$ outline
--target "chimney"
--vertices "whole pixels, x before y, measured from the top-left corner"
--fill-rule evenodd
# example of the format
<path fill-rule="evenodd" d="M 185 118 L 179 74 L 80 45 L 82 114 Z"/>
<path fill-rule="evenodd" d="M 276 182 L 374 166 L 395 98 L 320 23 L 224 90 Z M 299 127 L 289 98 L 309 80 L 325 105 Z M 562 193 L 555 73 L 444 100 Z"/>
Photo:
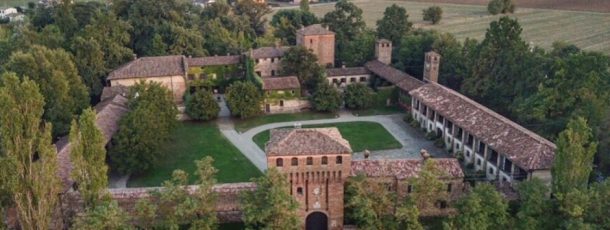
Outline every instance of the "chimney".
<path fill-rule="evenodd" d="M 420 154 L 423 160 L 424 161 L 428 160 L 430 157 L 430 155 L 426 149 L 421 149 L 420 152 Z"/>
<path fill-rule="evenodd" d="M 438 77 L 440 69 L 440 63 L 441 55 L 433 51 L 432 51 L 425 53 L 425 56 L 423 76 L 424 81 L 437 83 L 438 81 Z"/>

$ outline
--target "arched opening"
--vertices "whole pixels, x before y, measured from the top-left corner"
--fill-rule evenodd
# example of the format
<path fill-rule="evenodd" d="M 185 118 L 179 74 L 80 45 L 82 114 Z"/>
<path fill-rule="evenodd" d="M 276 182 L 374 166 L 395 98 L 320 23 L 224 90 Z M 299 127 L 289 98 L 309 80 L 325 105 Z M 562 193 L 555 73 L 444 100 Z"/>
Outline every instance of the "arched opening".
<path fill-rule="evenodd" d="M 319 212 L 314 212 L 310 214 L 309 214 L 306 219 L 306 230 L 327 230 L 328 228 L 328 218 L 325 213 Z"/>

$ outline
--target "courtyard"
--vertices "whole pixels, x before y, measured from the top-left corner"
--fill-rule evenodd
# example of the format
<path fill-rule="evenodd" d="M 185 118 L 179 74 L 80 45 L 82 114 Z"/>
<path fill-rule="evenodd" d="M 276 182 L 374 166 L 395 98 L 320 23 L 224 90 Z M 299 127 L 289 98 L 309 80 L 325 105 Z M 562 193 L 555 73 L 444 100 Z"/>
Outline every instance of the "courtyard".
<path fill-rule="evenodd" d="M 190 174 L 189 182 L 194 183 L 197 177 L 193 174 L 196 168 L 194 161 L 199 160 L 206 156 L 210 156 L 214 158 L 214 167 L 219 170 L 215 179 L 220 183 L 244 182 L 250 180 L 250 178 L 260 176 L 261 172 L 235 147 L 220 133 L 215 123 L 183 122 L 178 125 L 172 135 L 172 140 L 162 148 L 166 158 L 161 160 L 155 168 L 139 175 L 132 175 L 127 184 L 128 187 L 143 187 L 160 186 L 163 181 L 170 179 L 172 172 L 176 169 L 182 169 Z"/>

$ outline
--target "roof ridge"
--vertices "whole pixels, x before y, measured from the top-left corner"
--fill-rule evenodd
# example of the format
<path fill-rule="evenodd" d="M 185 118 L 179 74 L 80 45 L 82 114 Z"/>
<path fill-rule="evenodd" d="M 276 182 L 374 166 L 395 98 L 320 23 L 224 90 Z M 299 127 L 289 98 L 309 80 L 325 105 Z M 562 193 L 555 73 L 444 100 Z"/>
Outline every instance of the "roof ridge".
<path fill-rule="evenodd" d="M 556 148 L 556 145 L 552 142 L 541 136 L 528 129 L 527 129 L 513 121 L 503 116 L 483 105 L 473 100 L 462 94 L 442 85 L 438 83 L 432 82 L 427 83 L 433 85 L 438 86 L 452 94 L 474 105 L 478 108 L 491 115 L 495 118 L 500 120 L 506 123 L 512 127 L 527 134 L 527 135 L 548 145 L 551 147 Z M 413 90 L 420 89 L 417 88 Z"/>

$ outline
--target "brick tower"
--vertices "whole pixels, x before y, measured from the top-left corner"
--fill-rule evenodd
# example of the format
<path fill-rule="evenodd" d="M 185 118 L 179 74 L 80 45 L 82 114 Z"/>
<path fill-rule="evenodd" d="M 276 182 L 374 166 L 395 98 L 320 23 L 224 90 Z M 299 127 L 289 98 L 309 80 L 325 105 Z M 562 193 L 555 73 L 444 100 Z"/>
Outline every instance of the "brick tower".
<path fill-rule="evenodd" d="M 315 24 L 299 29 L 296 34 L 296 44 L 304 46 L 310 50 L 318 57 L 318 61 L 320 65 L 327 67 L 334 67 L 335 49 L 335 33 L 324 27 L 320 24 Z"/>
<path fill-rule="evenodd" d="M 279 129 L 271 130 L 270 139 L 266 145 L 267 163 L 269 168 L 275 167 L 288 178 L 291 186 L 290 193 L 299 204 L 299 214 L 304 224 L 303 228 L 309 230 L 336 230 L 343 229 L 344 209 L 343 197 L 345 180 L 349 176 L 351 168 L 351 148 L 348 142 L 342 137 L 337 128 L 319 128 L 317 129 Z"/>
<path fill-rule="evenodd" d="M 424 81 L 429 82 L 438 82 L 441 55 L 433 51 L 432 51 L 425 53 L 425 62 L 423 76 Z"/>
<path fill-rule="evenodd" d="M 375 48 L 375 58 L 379 61 L 387 65 L 391 64 L 392 54 L 392 45 L 391 41 L 384 39 L 380 39 L 376 41 Z"/>

